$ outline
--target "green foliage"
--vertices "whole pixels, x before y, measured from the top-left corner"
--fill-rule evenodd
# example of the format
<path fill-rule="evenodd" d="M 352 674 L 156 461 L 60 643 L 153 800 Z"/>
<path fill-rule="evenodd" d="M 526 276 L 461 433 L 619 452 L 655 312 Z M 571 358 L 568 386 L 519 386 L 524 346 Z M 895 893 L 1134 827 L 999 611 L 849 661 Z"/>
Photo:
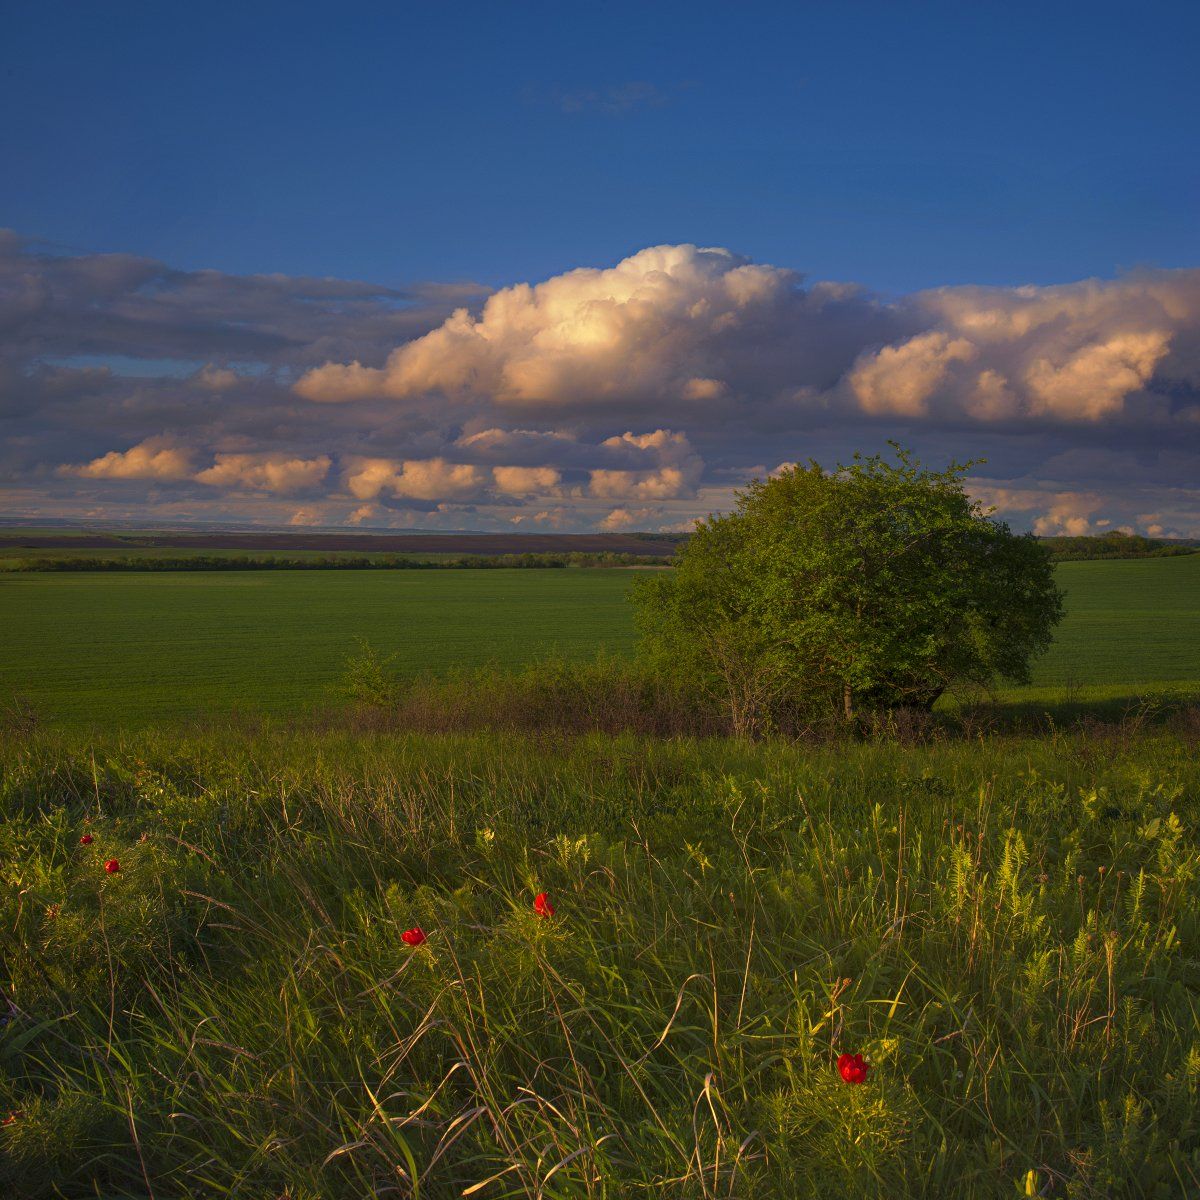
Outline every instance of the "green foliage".
<path fill-rule="evenodd" d="M 384 660 L 366 639 L 359 639 L 357 650 L 347 661 L 341 687 L 345 697 L 354 703 L 371 707 L 389 707 L 395 704 L 400 693 L 400 686 L 393 671 L 394 655 Z"/>
<path fill-rule="evenodd" d="M 0 1012 L 0 1119 L 0 1195 L 41 1198 L 268 1196 L 318 1198 L 486 1196 L 824 1198 L 1180 1197 L 1200 1193 L 1200 966 L 1200 766 L 1195 733 L 1182 728 L 1129 739 L 1114 731 L 901 748 L 881 742 L 795 748 L 774 742 L 474 737 L 153 735 L 97 743 L 36 734 L 0 742 Z M 861 1088 L 842 1084 L 834 1065 L 841 1050 L 863 1052 L 872 1069 Z M 548 890 L 558 915 L 539 920 L 530 901 Z M 417 923 L 430 939 L 415 952 L 398 935 Z"/>
<path fill-rule="evenodd" d="M 1106 559 L 1129 559 L 1184 556 L 1198 553 L 1197 545 L 1190 543 L 1171 543 L 1113 530 L 1101 535 L 1044 537 L 1039 540 L 1049 550 L 1054 561 L 1076 561 Z"/>
<path fill-rule="evenodd" d="M 740 493 L 735 512 L 703 521 L 679 553 L 672 575 L 647 581 L 635 591 L 639 627 L 648 658 L 696 673 L 727 699 L 737 728 L 747 733 L 792 714 L 841 712 L 850 720 L 860 709 L 930 708 L 944 691 L 959 684 L 988 686 L 998 678 L 1028 683 L 1030 659 L 1045 651 L 1063 609 L 1047 555 L 1032 537 L 1015 537 L 1005 525 L 984 516 L 961 485 L 970 463 L 931 473 L 896 446 L 896 465 L 874 455 L 828 472 L 815 463 L 793 467 Z"/>

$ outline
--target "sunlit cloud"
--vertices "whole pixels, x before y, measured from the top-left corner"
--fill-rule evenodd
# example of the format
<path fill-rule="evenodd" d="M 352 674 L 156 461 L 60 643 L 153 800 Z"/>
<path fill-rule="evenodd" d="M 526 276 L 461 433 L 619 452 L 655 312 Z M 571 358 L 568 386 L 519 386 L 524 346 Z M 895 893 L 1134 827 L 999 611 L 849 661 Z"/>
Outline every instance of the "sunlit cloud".
<path fill-rule="evenodd" d="M 759 263 L 724 248 L 653 246 L 608 266 L 586 267 L 492 292 L 472 284 L 421 284 L 397 290 L 354 281 L 180 271 L 138 256 L 54 254 L 0 235 L 0 407 L 9 434 L 0 450 L 6 509 L 26 517 L 78 516 L 288 523 L 296 512 L 319 511 L 322 524 L 517 529 L 676 528 L 733 504 L 735 489 L 782 462 L 835 461 L 900 440 L 931 462 L 984 458 L 996 512 L 1018 526 L 1048 532 L 1129 528 L 1172 536 L 1200 535 L 1200 270 L 1155 270 L 1047 287 L 952 287 L 889 298 L 850 283 L 810 281 L 788 267 Z"/>
<path fill-rule="evenodd" d="M 332 461 L 328 455 L 311 459 L 293 458 L 272 454 L 237 454 L 217 453 L 214 465 L 194 475 L 196 481 L 210 486 L 287 493 L 315 488 L 328 474 Z"/>
<path fill-rule="evenodd" d="M 176 481 L 188 478 L 193 470 L 189 451 L 172 445 L 162 439 L 149 439 L 124 451 L 111 451 L 83 465 L 64 465 L 59 468 L 61 474 L 91 479 Z"/>

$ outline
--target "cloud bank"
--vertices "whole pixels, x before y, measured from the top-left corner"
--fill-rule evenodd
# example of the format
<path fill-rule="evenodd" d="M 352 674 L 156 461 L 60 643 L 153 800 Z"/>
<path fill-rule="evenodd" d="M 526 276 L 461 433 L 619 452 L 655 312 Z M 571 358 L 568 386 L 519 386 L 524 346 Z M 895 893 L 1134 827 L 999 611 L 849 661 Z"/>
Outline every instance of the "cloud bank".
<path fill-rule="evenodd" d="M 99 517 L 437 528 L 675 529 L 732 503 L 735 488 L 789 460 L 834 461 L 898 438 L 932 461 L 987 457 L 972 470 L 975 493 L 1019 527 L 1061 533 L 1128 527 L 1164 535 L 1200 536 L 1200 270 L 1155 270 L 1047 287 L 954 287 L 889 298 L 852 284 L 808 280 L 792 269 L 753 262 L 724 248 L 653 246 L 603 269 L 588 267 L 493 292 L 468 283 L 392 289 L 350 281 L 178 271 L 155 261 L 120 255 L 63 255 L 0 233 L 0 408 L 8 433 L 1 465 L 10 508 L 30 517 L 94 514 Z"/>

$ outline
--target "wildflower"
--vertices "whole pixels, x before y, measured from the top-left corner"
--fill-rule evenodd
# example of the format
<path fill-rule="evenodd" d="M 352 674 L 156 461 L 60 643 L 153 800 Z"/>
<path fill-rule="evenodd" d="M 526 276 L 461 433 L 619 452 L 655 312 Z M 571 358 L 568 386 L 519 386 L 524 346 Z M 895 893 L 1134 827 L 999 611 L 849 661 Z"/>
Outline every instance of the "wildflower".
<path fill-rule="evenodd" d="M 419 926 L 404 931 L 401 936 L 402 940 L 408 945 L 412 947 L 418 947 L 427 940 L 427 936 Z"/>
<path fill-rule="evenodd" d="M 114 874 L 119 872 L 121 868 L 118 860 L 114 858 L 105 862 L 104 867 L 105 871 L 110 874 Z"/>
<path fill-rule="evenodd" d="M 92 834 L 85 834 L 80 837 L 79 841 L 81 845 L 91 845 L 94 839 Z"/>
<path fill-rule="evenodd" d="M 540 917 L 550 917 L 554 915 L 555 909 L 548 899 L 547 893 L 541 892 L 535 898 L 533 905 L 534 910 Z"/>
<path fill-rule="evenodd" d="M 865 1063 L 861 1054 L 852 1054 L 844 1053 L 839 1057 L 837 1065 L 839 1073 L 845 1082 L 852 1084 L 860 1084 L 864 1082 L 870 1066 Z"/>
<path fill-rule="evenodd" d="M 24 1115 L 23 1110 L 17 1110 L 9 1111 L 7 1116 L 0 1123 L 3 1126 L 9 1126 L 13 1124 Z"/>

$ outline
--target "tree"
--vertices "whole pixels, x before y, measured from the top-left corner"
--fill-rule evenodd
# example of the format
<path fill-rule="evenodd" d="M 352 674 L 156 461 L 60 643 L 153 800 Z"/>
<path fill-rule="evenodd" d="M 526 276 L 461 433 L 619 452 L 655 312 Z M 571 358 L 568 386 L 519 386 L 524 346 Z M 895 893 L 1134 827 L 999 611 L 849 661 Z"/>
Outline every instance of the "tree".
<path fill-rule="evenodd" d="M 676 557 L 673 571 L 639 583 L 634 592 L 642 655 L 674 671 L 688 673 L 728 707 L 735 733 L 752 735 L 782 717 L 837 712 L 849 722 L 861 711 L 909 706 L 930 709 L 947 688 L 968 682 L 989 687 L 998 677 L 1027 683 L 1030 660 L 1047 648 L 1063 607 L 1048 554 L 1031 535 L 1016 536 L 968 496 L 961 481 L 974 463 L 952 464 L 941 473 L 923 469 L 908 451 L 892 443 L 896 462 L 859 456 L 830 472 L 813 462 L 749 484 L 732 513 L 704 520 Z"/>

